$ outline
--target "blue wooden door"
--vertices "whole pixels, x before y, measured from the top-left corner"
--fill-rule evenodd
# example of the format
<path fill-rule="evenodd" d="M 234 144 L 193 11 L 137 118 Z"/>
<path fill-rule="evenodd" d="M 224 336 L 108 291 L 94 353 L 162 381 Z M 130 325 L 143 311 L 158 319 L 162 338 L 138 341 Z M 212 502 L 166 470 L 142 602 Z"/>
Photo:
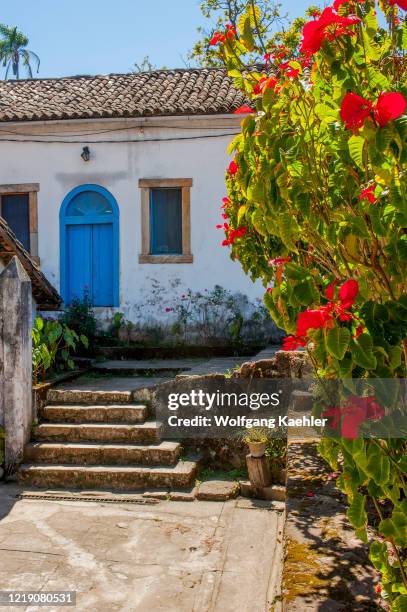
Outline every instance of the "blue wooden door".
<path fill-rule="evenodd" d="M 87 290 L 94 306 L 110 306 L 114 303 L 113 290 L 113 224 L 98 224 L 93 225 L 67 225 L 68 285 L 68 304 L 75 297 L 82 298 Z"/>
<path fill-rule="evenodd" d="M 87 291 L 93 306 L 105 307 L 117 306 L 119 301 L 119 293 L 118 289 L 119 275 L 118 265 L 119 257 L 118 232 L 119 215 L 117 204 L 112 196 L 104 188 L 93 185 L 85 185 L 77 188 L 66 197 L 61 208 L 61 266 L 62 290 L 66 304 L 70 304 L 75 297 L 82 299 Z"/>

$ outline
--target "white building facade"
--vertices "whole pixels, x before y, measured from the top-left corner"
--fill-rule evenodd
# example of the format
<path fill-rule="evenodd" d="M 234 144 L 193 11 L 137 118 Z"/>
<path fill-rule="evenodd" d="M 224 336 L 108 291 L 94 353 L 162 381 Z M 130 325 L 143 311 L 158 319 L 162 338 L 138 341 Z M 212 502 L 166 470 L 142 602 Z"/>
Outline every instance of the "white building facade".
<path fill-rule="evenodd" d="M 164 310 L 173 293 L 210 290 L 216 285 L 257 299 L 264 291 L 244 275 L 238 263 L 233 263 L 222 245 L 223 233 L 214 227 L 221 221 L 221 200 L 225 193 L 224 175 L 228 163 L 227 146 L 240 128 L 240 117 L 232 112 L 243 102 L 222 71 L 177 71 L 155 73 L 141 81 L 138 75 L 2 83 L 0 90 L 0 135 L 0 212 L 32 255 L 38 258 L 43 273 L 60 293 L 65 303 L 88 292 L 100 317 L 108 321 L 115 311 L 121 311 L 130 322 L 144 317 L 143 307 L 155 286 L 159 309 Z M 142 96 L 147 109 L 144 117 L 125 100 L 121 107 L 127 116 L 99 116 L 121 114 L 114 108 L 121 89 Z M 89 86 L 96 83 L 100 97 L 114 85 L 114 93 L 106 94 L 103 109 Z M 183 89 L 170 95 L 167 90 L 169 77 L 174 90 L 193 81 L 186 94 Z M 173 95 L 172 115 L 165 109 L 165 101 Z M 211 110 L 197 99 L 212 96 Z M 76 99 L 71 89 L 75 86 L 75 91 L 85 91 L 84 97 Z M 151 96 L 163 110 L 147 106 Z M 229 98 L 226 103 L 215 105 L 219 96 Z M 164 88 L 157 101 L 156 91 L 163 82 Z M 60 110 L 53 110 L 55 96 Z M 124 85 L 115 81 L 129 77 Z M 196 100 L 191 114 L 190 99 Z"/>

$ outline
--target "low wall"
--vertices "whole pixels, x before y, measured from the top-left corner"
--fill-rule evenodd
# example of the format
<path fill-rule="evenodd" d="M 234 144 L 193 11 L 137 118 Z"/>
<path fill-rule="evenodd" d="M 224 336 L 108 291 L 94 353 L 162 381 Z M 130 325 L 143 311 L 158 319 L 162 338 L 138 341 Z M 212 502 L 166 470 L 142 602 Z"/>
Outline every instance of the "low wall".
<path fill-rule="evenodd" d="M 31 338 L 32 320 L 32 302 L 31 283 L 27 274 L 18 259 L 14 257 L 0 275 L 0 426 L 5 430 L 5 441 L 4 448 L 6 472 L 11 473 L 22 459 L 24 447 L 30 436 L 33 414 L 31 389 L 32 385 L 32 342 Z"/>

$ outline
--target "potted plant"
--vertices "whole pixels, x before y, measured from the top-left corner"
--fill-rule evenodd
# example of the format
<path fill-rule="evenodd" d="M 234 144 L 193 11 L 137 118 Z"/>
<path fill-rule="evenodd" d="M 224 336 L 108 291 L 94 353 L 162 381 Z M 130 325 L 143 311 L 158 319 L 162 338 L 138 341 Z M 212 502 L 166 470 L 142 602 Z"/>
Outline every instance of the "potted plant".
<path fill-rule="evenodd" d="M 253 457 L 259 458 L 264 456 L 269 440 L 270 435 L 268 429 L 264 428 L 248 428 L 242 435 L 241 437 L 244 443 L 248 446 L 250 454 Z"/>

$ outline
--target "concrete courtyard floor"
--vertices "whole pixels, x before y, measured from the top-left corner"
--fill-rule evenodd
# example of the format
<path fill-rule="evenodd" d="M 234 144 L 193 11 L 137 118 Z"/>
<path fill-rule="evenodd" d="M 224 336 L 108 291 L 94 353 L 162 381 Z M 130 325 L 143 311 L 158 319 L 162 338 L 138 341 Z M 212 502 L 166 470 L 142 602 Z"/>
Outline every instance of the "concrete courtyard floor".
<path fill-rule="evenodd" d="M 272 503 L 258 502 L 240 498 L 226 502 L 185 502 L 163 501 L 156 504 L 137 504 L 17 499 L 18 487 L 14 485 L 0 485 L 0 591 L 77 591 L 76 609 L 81 611 L 190 612 L 268 612 L 279 592 L 284 514 L 273 510 Z M 62 608 L 29 606 L 24 610 L 58 610 Z M 1 607 L 11 612 L 15 608 Z"/>

